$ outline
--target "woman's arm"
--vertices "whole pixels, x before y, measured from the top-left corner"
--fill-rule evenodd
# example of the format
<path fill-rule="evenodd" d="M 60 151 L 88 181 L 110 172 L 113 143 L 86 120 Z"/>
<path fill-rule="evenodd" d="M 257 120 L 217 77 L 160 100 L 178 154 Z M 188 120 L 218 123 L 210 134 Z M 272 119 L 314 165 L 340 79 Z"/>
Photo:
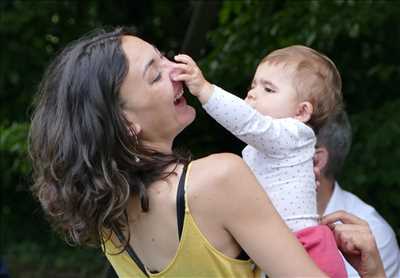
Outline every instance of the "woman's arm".
<path fill-rule="evenodd" d="M 250 170 L 240 157 L 230 154 L 219 154 L 208 157 L 193 165 L 191 176 L 204 181 L 199 194 L 193 193 L 198 199 L 211 200 L 200 205 L 204 211 L 207 206 L 208 214 L 212 212 L 212 216 L 222 228 L 227 231 L 265 273 L 272 277 L 326 277 L 313 262 L 300 244 L 285 224 L 276 211 L 265 193 Z M 204 175 L 205 179 L 198 177 Z"/>
<path fill-rule="evenodd" d="M 344 211 L 340 211 L 326 215 L 322 218 L 321 224 L 326 224 L 330 226 L 333 231 L 339 248 L 350 264 L 356 269 L 360 276 L 364 278 L 369 277 L 386 277 L 384 269 L 374 237 L 367 222 L 355 216 Z M 344 224 L 334 224 L 339 221 Z"/>

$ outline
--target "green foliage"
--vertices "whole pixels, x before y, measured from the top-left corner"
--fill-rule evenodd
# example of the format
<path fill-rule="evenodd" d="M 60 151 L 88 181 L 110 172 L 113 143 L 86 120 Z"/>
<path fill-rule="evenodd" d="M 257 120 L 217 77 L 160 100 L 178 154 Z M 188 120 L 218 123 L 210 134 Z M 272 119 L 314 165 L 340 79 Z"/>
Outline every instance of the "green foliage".
<path fill-rule="evenodd" d="M 52 242 L 46 244 L 29 241 L 18 242 L 9 248 L 5 258 L 6 263 L 8 264 L 10 273 L 12 277 L 36 278 L 49 277 L 59 277 L 62 273 L 62 277 L 73 277 L 88 278 L 104 276 L 107 265 L 105 262 L 106 259 L 102 256 L 99 250 L 84 248 L 86 249 L 79 249 L 65 246 L 58 241 L 52 239 Z"/>
<path fill-rule="evenodd" d="M 33 1 L 9 1 L 1 4 L 1 17 L 0 32 L 3 38 L 3 46 L 7 51 L 1 51 L 1 66 L 0 70 L 1 82 L 1 102 L 0 119 L 17 120 L 28 120 L 31 98 L 35 92 L 44 68 L 48 62 L 59 48 L 77 37 L 76 32 L 82 33 L 94 27 L 96 23 L 90 10 L 85 13 L 86 22 L 77 17 L 79 6 L 63 1 L 58 2 L 52 1 L 43 2 L 39 5 Z"/>
<path fill-rule="evenodd" d="M 12 163 L 7 165 L 9 172 L 2 175 L 2 179 L 6 179 L 2 184 L 7 184 L 7 176 L 12 173 L 17 173 L 25 175 L 28 174 L 30 168 L 29 164 L 26 159 L 27 153 L 27 140 L 28 128 L 29 128 L 27 123 L 19 123 L 14 122 L 10 126 L 0 125 L 0 153 L 3 159 L 2 161 L 3 163 L 6 155 L 12 156 Z"/>
<path fill-rule="evenodd" d="M 398 236 L 400 220 L 397 213 L 400 209 L 400 192 L 398 176 L 399 176 L 398 166 L 400 163 L 400 152 L 398 140 L 400 133 L 400 117 L 397 112 L 400 105 L 400 98 L 386 101 L 382 106 L 355 114 L 351 119 L 354 129 L 355 136 L 353 142 L 352 150 L 346 166 L 347 171 L 344 172 L 343 183 L 363 199 L 377 207 L 379 211 L 392 225 L 397 231 Z"/>

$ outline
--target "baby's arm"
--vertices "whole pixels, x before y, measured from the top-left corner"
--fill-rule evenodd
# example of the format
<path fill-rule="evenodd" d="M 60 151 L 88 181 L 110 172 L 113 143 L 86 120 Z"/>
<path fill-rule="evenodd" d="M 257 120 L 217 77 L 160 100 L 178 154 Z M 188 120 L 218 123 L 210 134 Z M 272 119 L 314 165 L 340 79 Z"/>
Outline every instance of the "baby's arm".
<path fill-rule="evenodd" d="M 175 61 L 181 62 L 175 66 L 179 73 L 175 74 L 172 78 L 176 81 L 184 81 L 192 95 L 196 96 L 203 105 L 207 102 L 213 91 L 213 87 L 204 77 L 201 71 L 191 57 L 187 55 L 183 54 L 175 55 Z"/>
<path fill-rule="evenodd" d="M 192 94 L 199 98 L 205 110 L 219 123 L 241 140 L 250 145 L 264 152 L 269 152 L 272 150 L 280 148 L 291 148 L 297 144 L 299 136 L 299 125 L 293 120 L 275 120 L 270 117 L 262 115 L 246 103 L 241 99 L 206 81 L 196 64 L 188 55 L 176 55 L 175 60 L 182 63 L 177 65 L 177 67 L 181 73 L 173 79 L 184 81 Z M 309 136 L 313 136 L 312 131 Z"/>

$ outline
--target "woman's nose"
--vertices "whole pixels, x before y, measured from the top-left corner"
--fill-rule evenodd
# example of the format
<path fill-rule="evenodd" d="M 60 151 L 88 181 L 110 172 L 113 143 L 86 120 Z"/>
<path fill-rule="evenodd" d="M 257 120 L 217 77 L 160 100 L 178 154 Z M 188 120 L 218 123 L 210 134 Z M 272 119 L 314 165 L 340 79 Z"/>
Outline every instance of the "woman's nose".
<path fill-rule="evenodd" d="M 177 69 L 176 65 L 178 64 L 173 61 L 172 61 L 167 58 L 165 58 L 164 64 L 165 68 L 168 72 L 170 77 L 174 77 L 172 76 L 179 74 L 179 69 Z"/>
<path fill-rule="evenodd" d="M 177 63 L 175 63 L 175 62 L 168 59 L 169 58 L 164 57 L 162 63 L 163 61 L 163 66 L 169 69 L 173 69 L 174 67 Z"/>

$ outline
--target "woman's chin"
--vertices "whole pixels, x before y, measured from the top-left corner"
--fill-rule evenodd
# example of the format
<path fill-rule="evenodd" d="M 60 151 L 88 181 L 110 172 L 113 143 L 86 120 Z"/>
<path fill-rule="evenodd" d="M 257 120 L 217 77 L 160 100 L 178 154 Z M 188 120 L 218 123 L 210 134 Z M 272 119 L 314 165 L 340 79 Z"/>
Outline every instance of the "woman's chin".
<path fill-rule="evenodd" d="M 174 104 L 175 105 L 175 109 L 180 119 L 180 122 L 185 123 L 186 123 L 185 127 L 191 123 L 195 118 L 196 114 L 195 110 L 192 106 L 188 105 L 184 96 L 183 96 L 177 100 Z"/>
<path fill-rule="evenodd" d="M 194 108 L 192 106 L 186 105 L 185 104 L 185 108 L 181 107 L 179 114 L 179 122 L 181 127 L 181 131 L 184 129 L 193 122 L 196 116 L 196 112 Z"/>
<path fill-rule="evenodd" d="M 186 126 L 191 124 L 195 119 L 196 115 L 196 113 L 195 109 L 191 106 L 187 105 L 186 110 L 187 108 L 187 110 L 185 114 L 185 121 L 183 121 L 187 123 Z"/>

